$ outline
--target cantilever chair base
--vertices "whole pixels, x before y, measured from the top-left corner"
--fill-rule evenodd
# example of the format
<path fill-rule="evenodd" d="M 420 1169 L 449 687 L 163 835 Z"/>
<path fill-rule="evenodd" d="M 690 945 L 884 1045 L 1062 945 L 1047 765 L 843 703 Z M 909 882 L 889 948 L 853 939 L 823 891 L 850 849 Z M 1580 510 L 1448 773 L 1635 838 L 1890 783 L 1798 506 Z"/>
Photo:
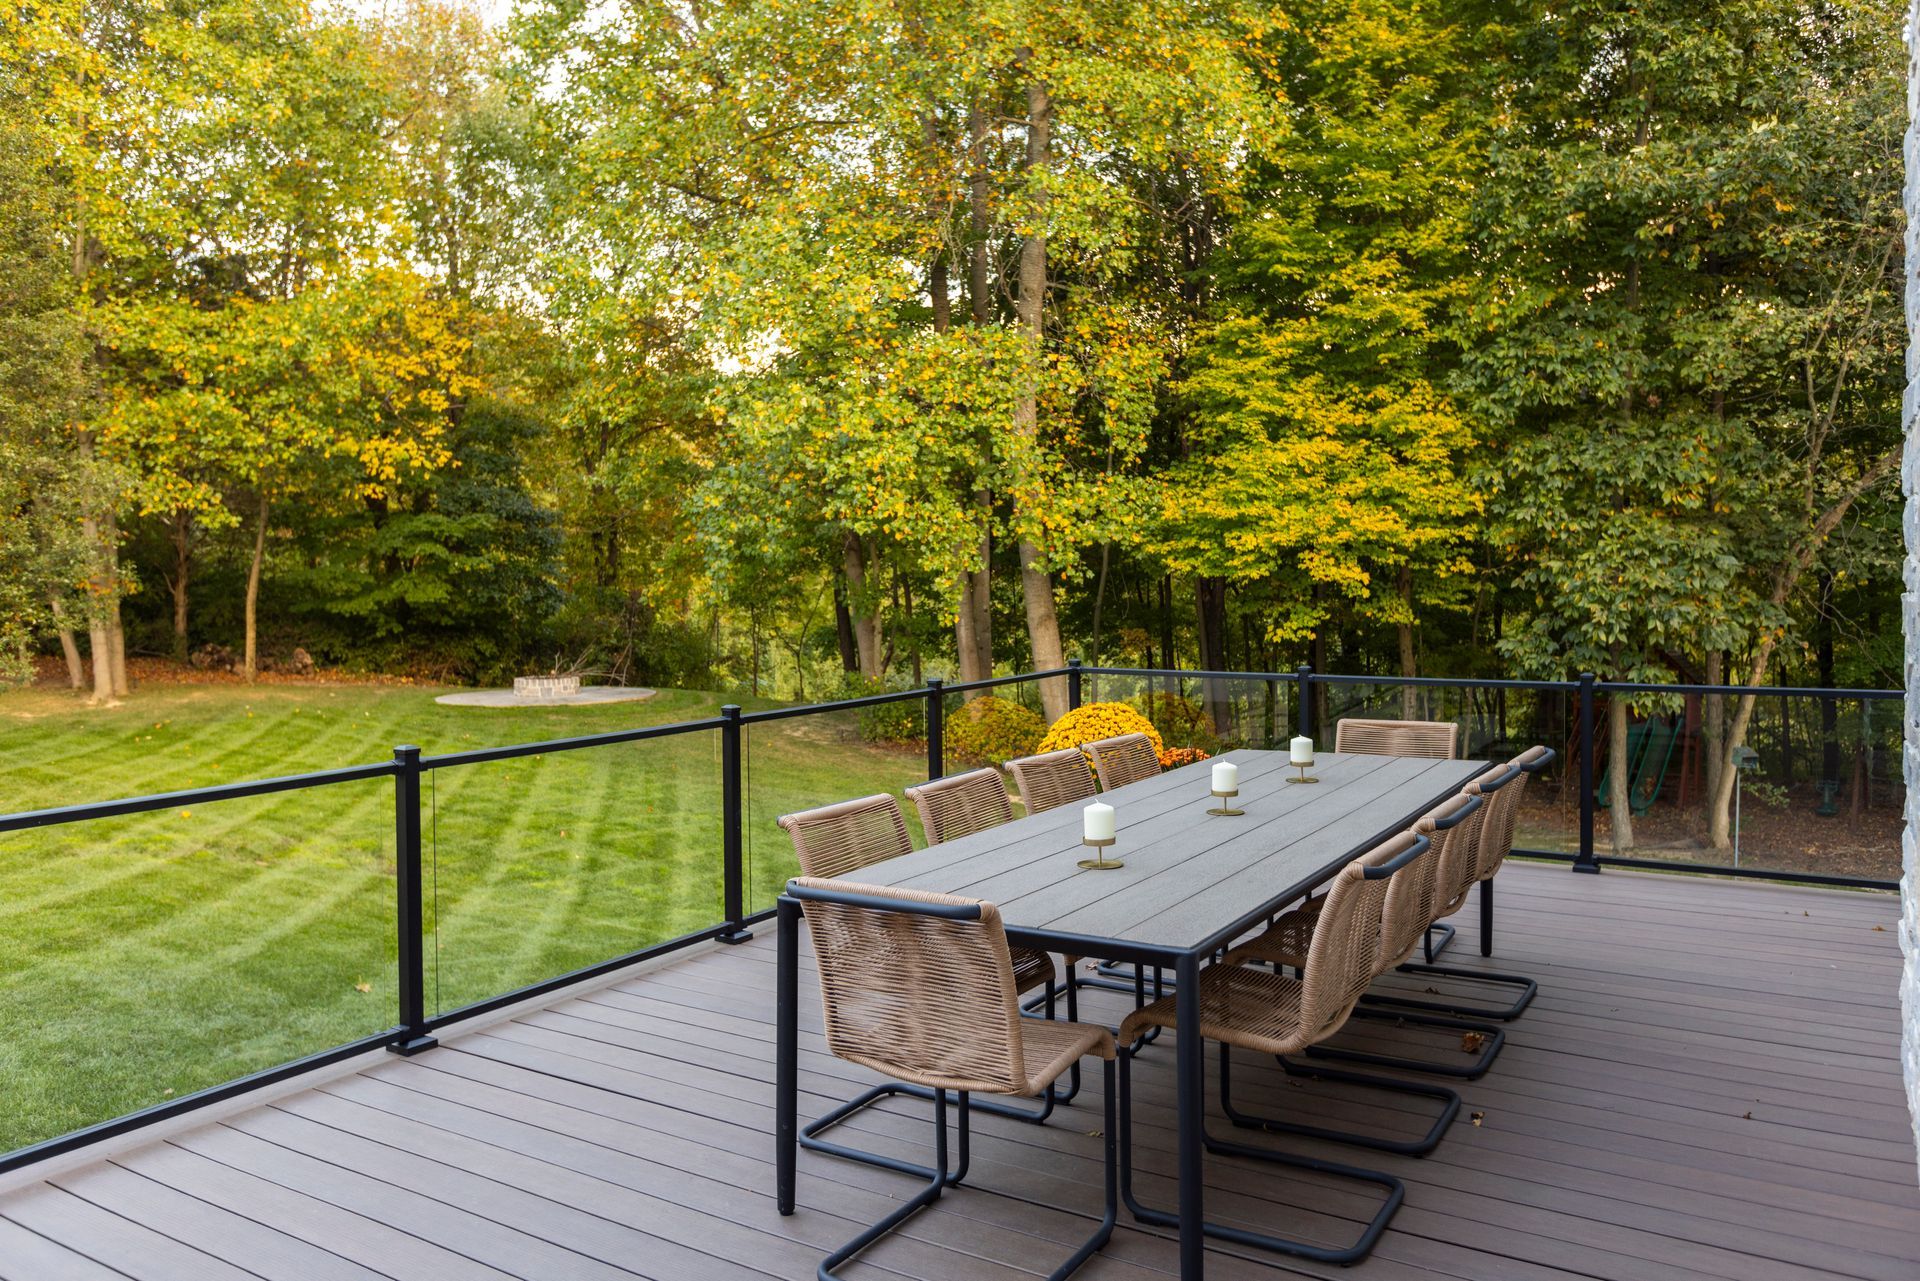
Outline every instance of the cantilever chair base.
<path fill-rule="evenodd" d="M 947 1112 L 949 1090 L 925 1090 L 925 1095 L 934 1101 L 937 1132 L 934 1167 L 927 1167 L 826 1146 L 827 1150 L 926 1179 L 926 1187 L 826 1257 L 817 1268 L 816 1281 L 839 1281 L 834 1271 L 904 1223 L 909 1217 L 938 1201 L 948 1189 L 962 1184 L 969 1167 L 970 1111 L 985 1105 L 958 1091 L 958 1167 L 948 1173 Z M 1094 1231 L 1066 1261 L 1047 1276 L 1046 1281 L 1064 1281 L 1109 1241 L 1117 1220 L 1117 1164 L 1115 1065 L 1110 1059 L 1104 1064 L 1106 1077 L 1105 1160 L 1106 1169 L 1104 1217 Z M 884 1093 L 891 1087 L 881 1086 L 869 1095 Z M 817 1130 L 821 1123 L 816 1122 L 807 1133 Z M 847 1107 L 835 1111 L 843 1116 Z"/>
<path fill-rule="evenodd" d="M 1538 982 L 1525 976 L 1482 971 L 1457 967 L 1407 963 L 1397 967 L 1397 972 L 1520 988 L 1519 994 L 1509 1006 L 1495 1007 L 1468 1005 L 1445 1000 L 1429 1000 L 1370 993 L 1360 998 L 1366 1006 L 1416 1010 L 1475 1019 L 1511 1021 L 1520 1017 L 1538 992 Z"/>
<path fill-rule="evenodd" d="M 1430 965 L 1451 946 L 1456 937 L 1457 931 L 1451 923 L 1437 922 L 1429 926 L 1423 941 L 1423 960 Z"/>
<path fill-rule="evenodd" d="M 1221 1110 L 1236 1127 L 1342 1143 L 1400 1155 L 1423 1156 L 1436 1149 L 1457 1116 L 1461 1103 L 1458 1094 L 1448 1088 L 1297 1063 L 1282 1055 L 1274 1056 L 1289 1076 L 1365 1086 L 1388 1092 L 1440 1100 L 1443 1108 L 1428 1129 L 1419 1139 L 1405 1140 L 1357 1133 L 1242 1113 L 1232 1103 L 1230 1055 L 1223 1044 L 1220 1065 Z"/>
<path fill-rule="evenodd" d="M 1404 1200 L 1404 1186 L 1400 1180 L 1382 1172 L 1221 1140 L 1205 1135 L 1207 1150 L 1345 1178 L 1386 1188 L 1387 1196 L 1354 1243 L 1345 1247 L 1329 1247 L 1210 1222 L 1202 1224 L 1206 1236 L 1240 1245 L 1344 1267 L 1369 1255 Z M 1122 1197 L 1135 1220 L 1161 1227 L 1179 1227 L 1179 1215 L 1140 1203 L 1132 1189 L 1130 1069 L 1131 1052 L 1123 1047 L 1120 1053 L 1120 1184 Z"/>
<path fill-rule="evenodd" d="M 1468 1080 L 1477 1080 L 1489 1070 L 1505 1044 L 1505 1029 L 1493 1024 L 1461 1019 L 1380 1008 L 1355 1008 L 1350 1017 L 1459 1032 L 1464 1036 L 1476 1034 L 1484 1038 L 1472 1063 L 1453 1064 L 1317 1045 L 1308 1047 L 1304 1052 L 1308 1057 L 1356 1063 Z"/>

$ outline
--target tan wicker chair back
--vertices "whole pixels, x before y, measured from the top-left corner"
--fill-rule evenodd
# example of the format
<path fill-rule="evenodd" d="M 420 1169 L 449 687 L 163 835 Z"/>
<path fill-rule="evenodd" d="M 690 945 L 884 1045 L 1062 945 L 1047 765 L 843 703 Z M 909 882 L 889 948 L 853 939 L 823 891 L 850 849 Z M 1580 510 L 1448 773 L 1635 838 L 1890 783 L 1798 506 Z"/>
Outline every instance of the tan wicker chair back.
<path fill-rule="evenodd" d="M 1121 735 L 1084 744 L 1083 750 L 1091 757 L 1103 791 L 1110 791 L 1128 784 L 1157 776 L 1162 770 L 1150 740 L 1144 734 L 1134 733 Z"/>
<path fill-rule="evenodd" d="M 1428 812 L 1415 824 L 1414 831 L 1429 838 L 1432 846 L 1410 866 L 1391 877 L 1383 914 L 1381 942 L 1375 972 L 1384 974 L 1408 958 L 1420 944 L 1429 926 L 1433 923 L 1438 903 L 1438 878 L 1447 858 L 1446 849 L 1465 822 L 1443 830 L 1436 826 L 1469 802 L 1465 795 L 1456 795 Z"/>
<path fill-rule="evenodd" d="M 950 919 L 894 909 L 812 901 L 804 906 L 820 974 L 826 1039 L 832 1054 L 905 1081 L 934 1088 L 1018 1094 L 1027 1088 L 1018 1001 L 1004 927 L 996 906 L 980 902 L 977 920 Z M 949 895 L 805 877 L 797 884 L 908 903 L 970 907 L 975 901 Z"/>
<path fill-rule="evenodd" d="M 1367 719 L 1349 717 L 1337 722 L 1335 749 L 1337 753 L 1373 754 L 1451 759 L 1457 756 L 1458 726 L 1452 722 L 1433 722 Z"/>
<path fill-rule="evenodd" d="M 1524 773 L 1497 791 L 1492 798 L 1493 812 L 1482 826 L 1479 842 L 1476 880 L 1486 880 L 1495 875 L 1513 846 L 1520 806 L 1531 772 Z M 1549 755 L 1549 749 L 1537 745 L 1514 757 L 1510 764 L 1526 767 Z"/>
<path fill-rule="evenodd" d="M 1015 781 L 1028 814 L 1038 813 L 1096 795 L 1095 776 L 1084 755 L 1077 749 L 1069 749 L 1008 761 L 1005 766 Z"/>
<path fill-rule="evenodd" d="M 1013 817 L 1011 802 L 1002 778 L 997 770 L 988 767 L 906 788 L 904 793 L 915 803 L 929 844 L 938 844 L 1009 822 Z"/>
<path fill-rule="evenodd" d="M 839 878 L 879 861 L 913 852 L 904 815 L 896 798 L 889 794 L 878 794 L 779 817 L 778 824 L 790 836 L 803 874 L 810 877 Z"/>
<path fill-rule="evenodd" d="M 1394 881 L 1419 868 L 1429 855 L 1423 855 L 1391 876 L 1374 880 L 1364 878 L 1367 866 L 1377 866 L 1404 852 L 1416 839 L 1412 833 L 1401 833 L 1345 866 L 1334 878 L 1314 928 L 1300 993 L 1300 1029 L 1310 1043 L 1327 1037 L 1345 1022 L 1358 1000 L 1375 978 L 1380 945 L 1383 907 Z"/>

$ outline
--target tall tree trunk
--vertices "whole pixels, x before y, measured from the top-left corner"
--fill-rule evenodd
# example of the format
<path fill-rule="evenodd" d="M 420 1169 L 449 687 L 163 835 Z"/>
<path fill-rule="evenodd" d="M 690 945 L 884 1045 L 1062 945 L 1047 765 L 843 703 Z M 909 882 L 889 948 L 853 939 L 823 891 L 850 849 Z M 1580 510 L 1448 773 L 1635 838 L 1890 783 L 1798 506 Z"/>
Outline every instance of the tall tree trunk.
<path fill-rule="evenodd" d="M 1820 614 L 1817 637 L 1818 684 L 1824 688 L 1834 688 L 1836 683 L 1835 642 L 1832 610 L 1833 578 L 1830 572 L 1822 571 L 1818 577 Z M 1841 759 L 1839 738 L 1837 701 L 1832 696 L 1820 699 L 1820 723 L 1822 747 L 1820 781 L 1836 795 L 1839 786 Z"/>
<path fill-rule="evenodd" d="M 1111 542 L 1104 542 L 1101 548 L 1101 555 L 1091 619 L 1091 638 L 1088 659 L 1093 666 L 1100 665 L 1102 618 L 1110 566 Z"/>
<path fill-rule="evenodd" d="M 192 518 L 189 512 L 183 510 L 175 513 L 170 530 L 174 553 L 174 569 L 169 581 L 173 604 L 173 627 L 172 650 L 176 661 L 185 662 L 189 652 L 189 585 L 192 545 Z"/>
<path fill-rule="evenodd" d="M 986 480 L 992 465 L 993 440 L 991 427 L 981 427 L 976 438 L 976 473 L 973 497 L 979 533 L 976 567 L 962 578 L 956 640 L 962 681 L 991 679 L 994 669 L 991 620 L 992 494 Z M 974 327 L 985 327 L 992 318 L 987 242 L 990 227 L 989 182 L 985 158 L 988 123 L 976 103 L 968 111 L 968 146 L 969 150 L 967 280 L 969 317 Z"/>
<path fill-rule="evenodd" d="M 1038 384 L 1043 353 L 1044 306 L 1047 287 L 1047 241 L 1044 231 L 1044 198 L 1038 198 L 1033 215 L 1035 229 L 1023 239 L 1020 252 L 1017 316 L 1027 349 L 1014 411 L 1014 431 L 1030 439 L 1038 437 Z M 1051 580 L 1040 549 L 1024 537 L 1018 546 L 1027 624 L 1034 667 L 1043 670 L 1063 667 L 1065 659 Z M 1029 83 L 1025 169 L 1029 185 L 1036 188 L 1043 182 L 1050 160 L 1053 105 L 1047 87 L 1036 80 Z M 1066 714 L 1068 693 L 1064 679 L 1041 681 L 1041 699 L 1049 723 Z"/>
<path fill-rule="evenodd" d="M 1196 579 L 1196 616 L 1200 665 L 1204 670 L 1223 671 L 1227 669 L 1226 604 L 1227 583 L 1225 577 L 1201 576 Z M 1231 723 L 1232 712 L 1226 681 L 1206 677 L 1203 682 L 1205 710 L 1216 730 L 1224 734 Z"/>
<path fill-rule="evenodd" d="M 847 589 L 848 606 L 851 613 L 860 673 L 866 680 L 877 683 L 882 677 L 881 636 L 878 608 L 869 591 L 867 579 L 870 557 L 861 539 L 850 530 L 843 534 L 843 568 Z"/>
<path fill-rule="evenodd" d="M 1397 588 L 1404 617 L 1397 626 L 1400 675 L 1410 679 L 1418 676 L 1413 625 L 1413 578 L 1411 565 L 1399 566 Z M 1419 711 L 1419 691 L 1414 685 L 1402 685 L 1402 717 L 1408 720 L 1416 719 Z"/>
<path fill-rule="evenodd" d="M 125 697 L 130 689 L 127 675 L 126 662 L 125 634 L 122 620 L 120 602 L 117 595 L 110 605 L 109 622 L 109 651 L 111 663 L 111 683 L 115 697 Z"/>
<path fill-rule="evenodd" d="M 86 675 L 73 630 L 66 621 L 63 607 L 58 597 L 50 597 L 49 602 L 51 615 L 54 619 L 69 677 L 70 688 L 81 691 L 86 685 Z"/>
<path fill-rule="evenodd" d="M 89 654 L 93 687 L 90 701 L 97 703 L 109 702 L 113 699 L 110 648 L 110 633 L 103 619 L 93 619 L 89 625 Z"/>
<path fill-rule="evenodd" d="M 1628 854 L 1634 843 L 1631 816 L 1628 739 L 1628 700 L 1616 693 L 1608 699 L 1609 728 L 1608 797 L 1613 852 L 1617 855 Z"/>
<path fill-rule="evenodd" d="M 852 616 L 848 605 L 844 580 L 836 577 L 833 586 L 834 606 L 837 642 L 844 674 L 856 674 L 860 669 Z"/>
<path fill-rule="evenodd" d="M 1703 699 L 1702 755 L 1704 763 L 1705 804 L 1710 817 L 1714 798 L 1717 794 L 1724 753 L 1725 719 L 1725 696 L 1708 693 Z M 1705 684 L 1718 685 L 1725 682 L 1725 652 L 1711 648 L 1705 656 Z"/>
<path fill-rule="evenodd" d="M 257 677 L 257 605 L 264 558 L 267 525 L 270 512 L 270 499 L 263 492 L 260 497 L 254 541 L 247 579 L 244 606 L 243 677 L 250 682 Z"/>

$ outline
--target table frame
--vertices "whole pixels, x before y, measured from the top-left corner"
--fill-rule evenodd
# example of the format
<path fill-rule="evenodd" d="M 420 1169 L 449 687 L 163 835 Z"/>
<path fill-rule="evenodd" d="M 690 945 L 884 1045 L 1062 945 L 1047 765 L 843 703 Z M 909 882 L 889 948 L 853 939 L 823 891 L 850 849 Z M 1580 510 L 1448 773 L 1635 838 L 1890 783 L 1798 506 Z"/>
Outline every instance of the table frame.
<path fill-rule="evenodd" d="M 1485 761 L 1480 769 L 1436 794 L 1422 793 L 1420 802 L 1363 841 L 1194 944 L 1184 948 L 1040 928 L 1005 926 L 1009 943 L 1098 960 L 1166 967 L 1174 972 L 1176 991 L 1196 991 L 1202 963 L 1259 923 L 1331 880 L 1349 861 L 1412 826 L 1425 813 L 1493 766 Z M 1175 1034 L 1177 1153 L 1180 1275 L 1184 1281 L 1203 1281 L 1205 1245 L 1203 1193 L 1205 1060 L 1198 1001 L 1178 1002 Z M 777 902 L 776 1157 L 778 1211 L 784 1216 L 795 1212 L 798 1137 L 798 993 L 800 902 L 783 893 Z"/>

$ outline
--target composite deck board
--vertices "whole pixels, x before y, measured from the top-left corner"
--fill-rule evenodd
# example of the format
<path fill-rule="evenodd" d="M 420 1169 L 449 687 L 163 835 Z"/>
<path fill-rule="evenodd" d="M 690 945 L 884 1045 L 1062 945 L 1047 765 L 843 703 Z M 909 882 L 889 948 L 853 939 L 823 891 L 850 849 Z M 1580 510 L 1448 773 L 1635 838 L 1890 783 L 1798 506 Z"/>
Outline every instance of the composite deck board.
<path fill-rule="evenodd" d="M 1288 1138 L 1275 1146 L 1391 1170 L 1408 1181 L 1407 1203 L 1372 1258 L 1347 1271 L 1217 1249 L 1208 1276 L 1234 1281 L 1289 1275 L 1381 1281 L 1819 1281 L 1909 1281 L 1920 1274 L 1920 1197 L 1898 1078 L 1896 903 L 1888 896 L 1611 871 L 1595 879 L 1516 861 L 1500 877 L 1495 958 L 1480 959 L 1471 903 L 1446 963 L 1535 975 L 1542 991 L 1489 1076 L 1460 1084 L 1462 1116 L 1437 1152 L 1420 1161 Z M 747 946 L 707 951 L 457 1036 L 414 1060 L 391 1059 L 0 1196 L 0 1281 L 394 1278 L 398 1281 L 805 1279 L 819 1255 L 912 1190 L 904 1176 L 801 1153 L 798 1215 L 773 1213 L 773 976 L 771 929 Z M 846 1272 L 865 1281 L 1023 1281 L 1043 1275 L 1091 1226 L 1100 1188 L 1099 1071 L 1091 1070 L 1082 1099 L 1043 1126 L 977 1115 L 971 1179 Z M 1208 1158 L 1208 1210 L 1220 1219 L 1334 1242 L 1367 1217 L 1374 1193 L 1309 1173 Z M 1242 1107 L 1382 1134 L 1423 1129 L 1432 1104 L 1335 1082 L 1290 1080 L 1273 1064 L 1236 1054 L 1235 1099 Z M 1162 1205 L 1174 1197 L 1171 1054 L 1156 1046 L 1137 1063 L 1136 1186 Z M 877 1078 L 826 1053 L 816 1000 L 800 1009 L 800 1110 L 810 1116 Z M 1126 1225 L 1081 1276 L 1097 1281 L 1162 1281 L 1178 1272 L 1170 1236 Z M 845 1140 L 905 1159 L 924 1160 L 930 1134 L 920 1105 L 893 1099 L 850 1120 Z M 1387 1022 L 1353 1022 L 1336 1043 L 1438 1060 L 1463 1057 L 1455 1037 Z M 1177 822 L 1194 803 L 1168 775 L 1142 785 L 1136 817 Z M 1017 849 L 984 844 L 970 856 L 984 881 L 1023 874 Z M 1400 974 L 1381 987 L 1467 995 L 1472 984 Z M 1085 992 L 1083 1017 L 1117 1019 L 1123 997 Z M 1058 819 L 1063 851 L 1077 836 L 1077 814 Z"/>

